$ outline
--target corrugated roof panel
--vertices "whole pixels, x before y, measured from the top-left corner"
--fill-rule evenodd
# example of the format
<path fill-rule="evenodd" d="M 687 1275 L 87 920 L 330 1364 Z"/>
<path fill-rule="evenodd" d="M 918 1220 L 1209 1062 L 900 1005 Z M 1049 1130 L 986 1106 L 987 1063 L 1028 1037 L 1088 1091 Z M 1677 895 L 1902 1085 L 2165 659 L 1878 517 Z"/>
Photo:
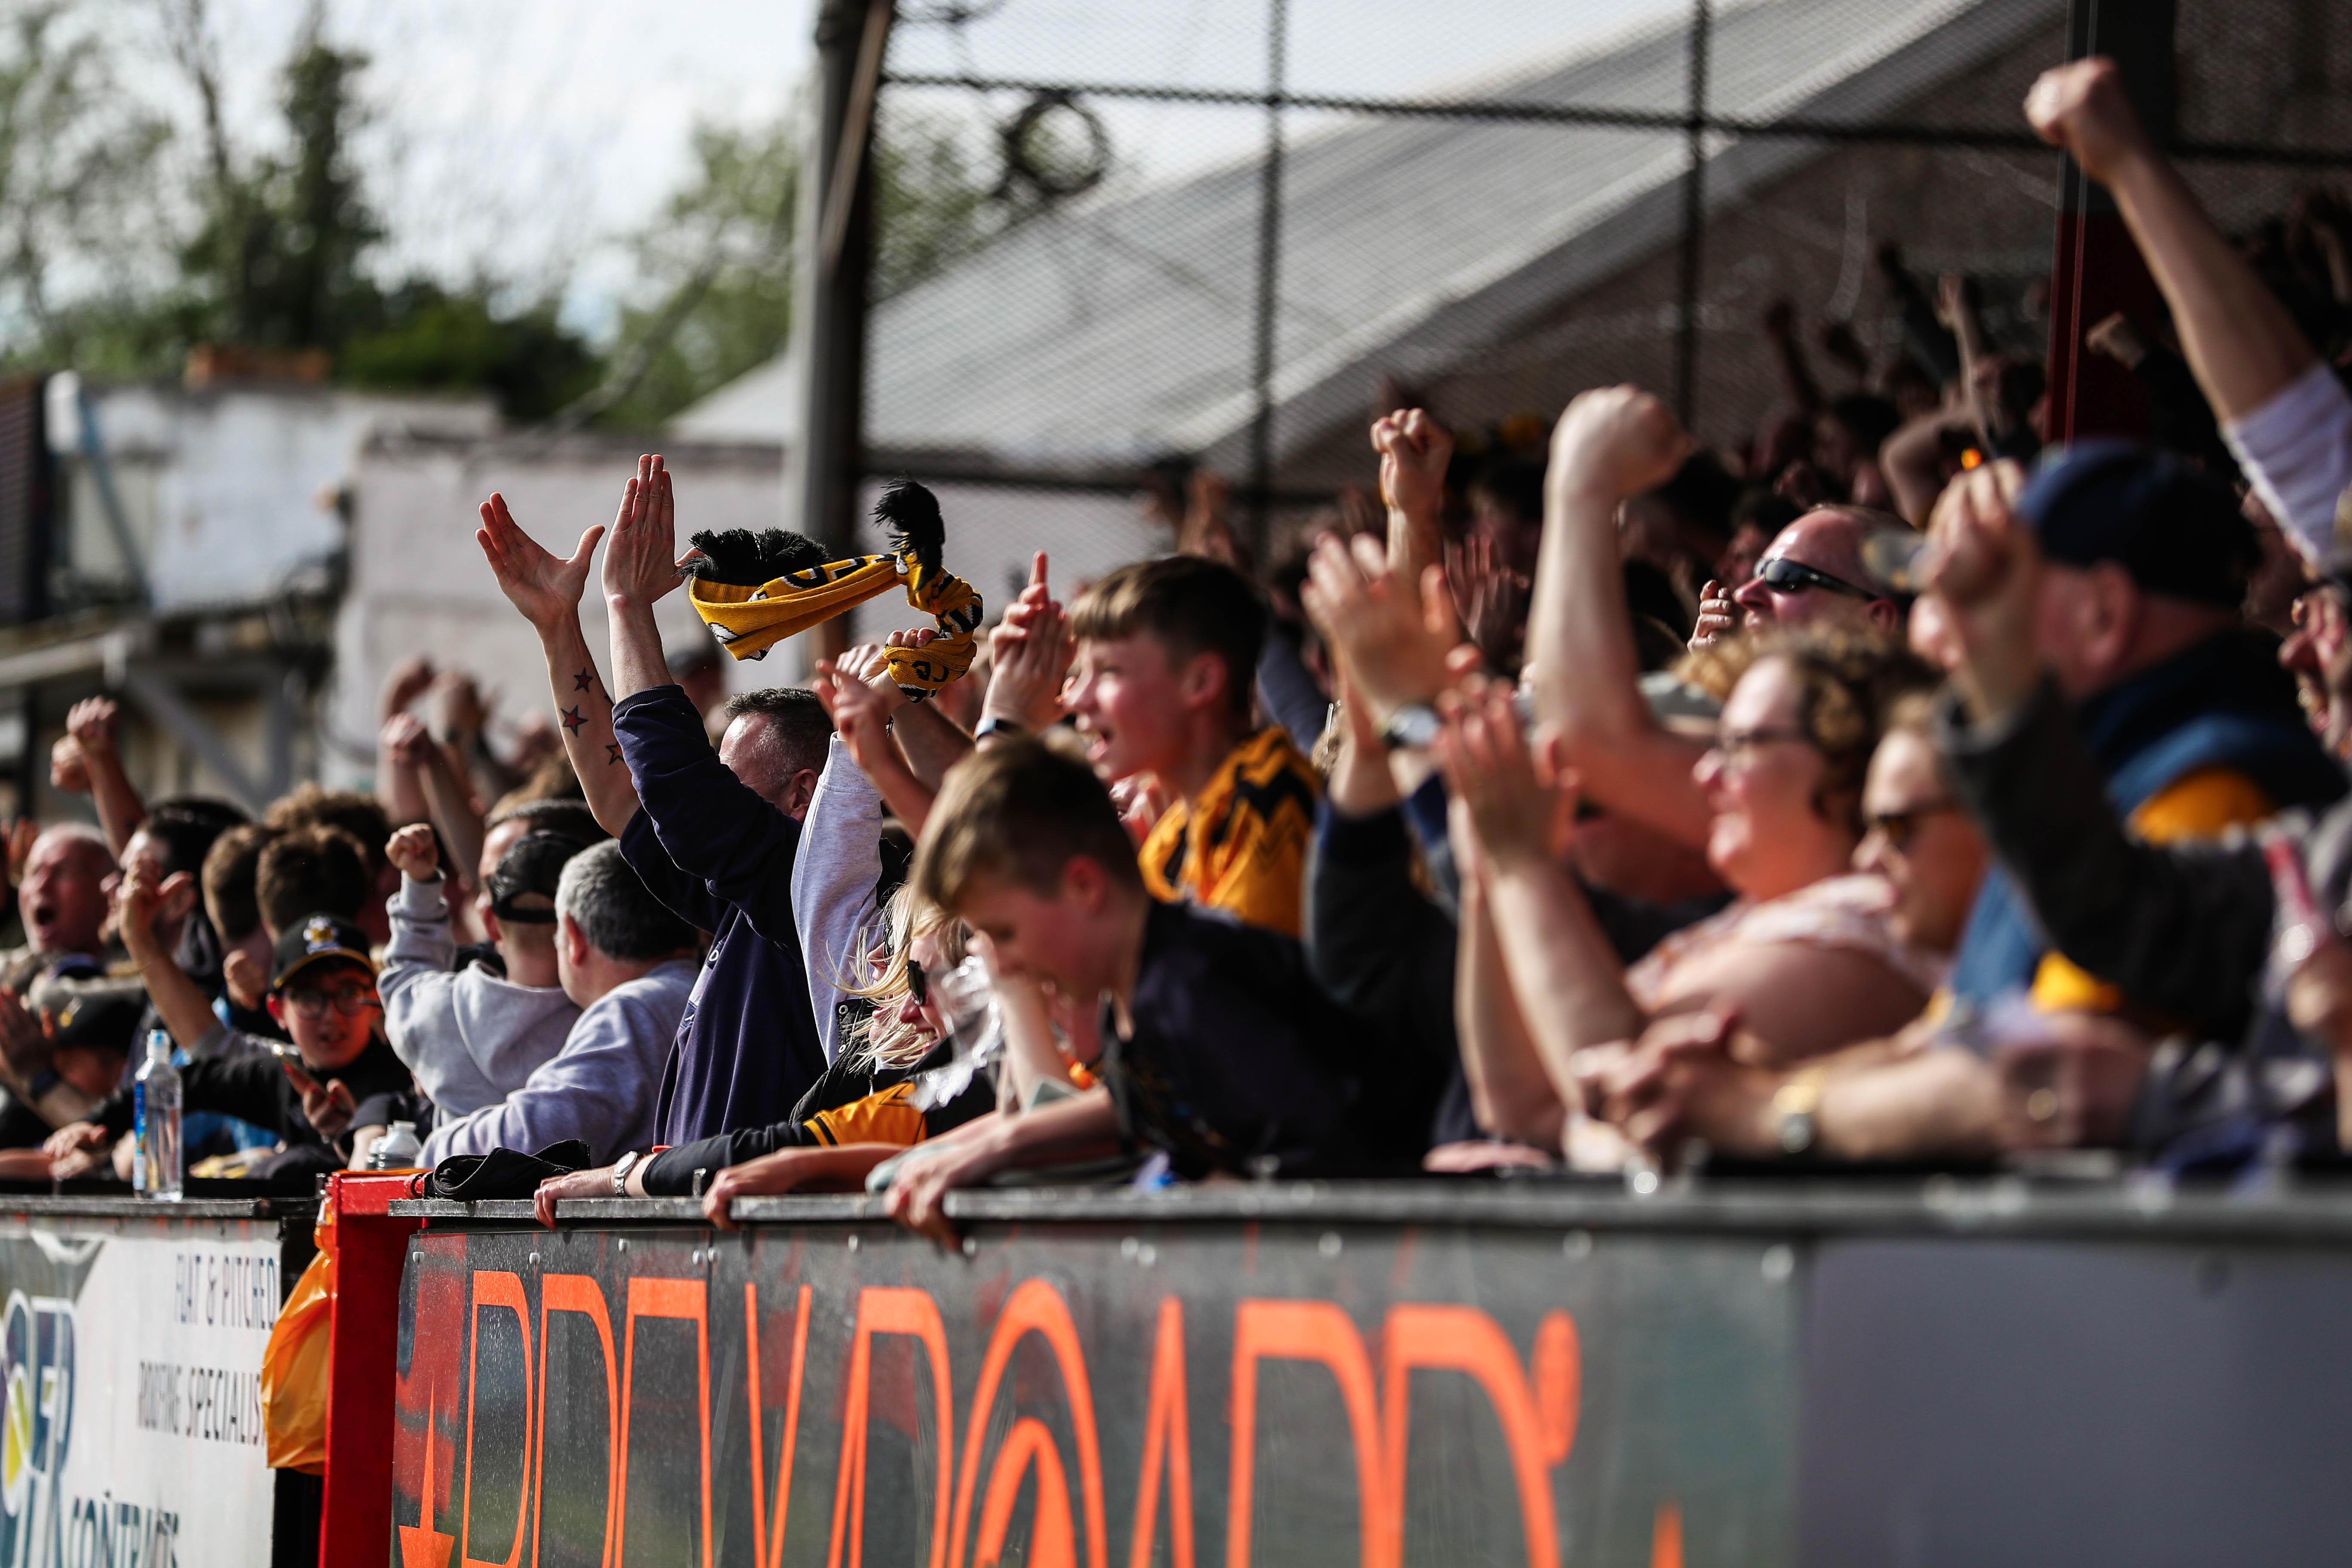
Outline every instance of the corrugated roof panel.
<path fill-rule="evenodd" d="M 868 441 L 877 447 L 970 448 L 1028 463 L 1105 461 L 1233 441 L 1248 418 L 1260 174 L 1255 159 L 1139 193 L 1069 206 L 1037 219 L 877 310 L 869 329 Z M 1672 212 L 1658 204 L 1683 169 L 1678 132 L 1298 113 L 1285 169 L 1277 375 L 1286 432 L 1310 431 L 1338 386 L 1358 401 L 1360 363 L 1398 342 L 1470 343 L 1591 283 L 1661 242 Z M 1878 116 L 2063 11 L 2062 0 L 1753 0 L 1723 7 L 1715 18 L 1709 100 L 1718 114 Z M 1687 86 L 1687 39 L 1679 26 L 1622 34 L 1610 47 L 1495 85 L 1489 96 L 1552 103 L 1680 110 Z M 682 433 L 783 434 L 782 379 L 762 369 L 680 416 Z M 1715 155 L 1711 205 L 1812 154 L 1801 143 L 1759 143 Z"/>

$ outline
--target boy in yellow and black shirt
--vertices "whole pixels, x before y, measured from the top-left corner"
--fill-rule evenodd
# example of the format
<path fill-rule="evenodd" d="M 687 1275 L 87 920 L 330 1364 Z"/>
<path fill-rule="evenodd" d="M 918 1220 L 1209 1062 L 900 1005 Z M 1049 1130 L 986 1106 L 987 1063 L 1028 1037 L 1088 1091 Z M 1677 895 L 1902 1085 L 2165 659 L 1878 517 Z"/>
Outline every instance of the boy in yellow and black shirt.
<path fill-rule="evenodd" d="M 1321 785 L 1307 762 L 1279 727 L 1252 728 L 1254 677 L 1265 634 L 1265 611 L 1251 584 L 1234 569 L 1200 556 L 1171 556 L 1122 567 L 1094 584 L 1072 606 L 1070 626 L 1077 645 L 1066 700 L 1097 778 L 1113 784 L 1147 774 L 1175 798 L 1146 834 L 1138 859 L 1148 892 L 1164 901 L 1191 903 L 1295 937 L 1302 931 L 1305 861 Z"/>

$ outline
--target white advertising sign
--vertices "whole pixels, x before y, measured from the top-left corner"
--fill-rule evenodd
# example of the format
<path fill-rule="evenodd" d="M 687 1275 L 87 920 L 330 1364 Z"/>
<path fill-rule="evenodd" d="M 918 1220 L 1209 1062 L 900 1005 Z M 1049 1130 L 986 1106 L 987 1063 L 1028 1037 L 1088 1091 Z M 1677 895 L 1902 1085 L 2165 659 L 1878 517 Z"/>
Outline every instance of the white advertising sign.
<path fill-rule="evenodd" d="M 274 1479 L 267 1466 L 258 1382 L 265 1351 L 280 1298 L 279 1247 L 273 1226 L 250 1223 L 128 1224 L 78 1228 L 0 1227 L 0 1568 L 150 1568 L 269 1562 Z"/>

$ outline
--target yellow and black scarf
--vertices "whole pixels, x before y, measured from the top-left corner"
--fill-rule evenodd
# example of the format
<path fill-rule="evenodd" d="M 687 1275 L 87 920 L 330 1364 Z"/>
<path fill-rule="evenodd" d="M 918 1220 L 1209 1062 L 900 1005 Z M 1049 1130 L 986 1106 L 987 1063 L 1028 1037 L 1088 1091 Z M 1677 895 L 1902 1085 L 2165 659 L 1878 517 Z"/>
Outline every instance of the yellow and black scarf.
<path fill-rule="evenodd" d="M 940 565 L 944 530 L 935 496 L 921 485 L 901 480 L 885 490 L 874 515 L 893 531 L 893 552 L 824 561 L 821 547 L 801 536 L 772 530 L 756 537 L 746 531 L 693 536 L 698 553 L 690 563 L 689 600 L 721 645 L 737 659 L 760 659 L 775 644 L 831 619 L 900 584 L 911 607 L 933 616 L 939 635 L 927 647 L 889 649 L 891 677 L 918 701 L 967 673 L 974 654 L 983 607 L 979 593 Z"/>

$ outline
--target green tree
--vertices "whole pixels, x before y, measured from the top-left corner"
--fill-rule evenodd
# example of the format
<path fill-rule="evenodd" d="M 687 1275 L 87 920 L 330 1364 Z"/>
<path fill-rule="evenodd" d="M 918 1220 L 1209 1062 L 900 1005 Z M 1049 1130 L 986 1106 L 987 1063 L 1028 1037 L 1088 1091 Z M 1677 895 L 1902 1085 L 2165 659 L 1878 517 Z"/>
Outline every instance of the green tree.
<path fill-rule="evenodd" d="M 654 303 L 625 309 L 603 387 L 571 415 L 624 427 L 652 426 L 783 352 L 791 327 L 800 151 L 787 121 L 745 129 L 702 125 L 695 133 L 696 174 L 633 242 L 639 274 L 653 287 Z M 1034 210 L 997 199 L 971 153 L 968 130 L 943 117 L 885 113 L 877 121 L 875 162 L 877 232 L 871 292 L 877 300 L 900 293 Z"/>
<path fill-rule="evenodd" d="M 12 370 L 84 360 L 131 370 L 143 361 L 144 305 L 171 273 L 169 230 L 162 221 L 161 161 L 171 138 L 168 122 L 124 89 L 107 46 L 108 8 L 54 0 L 0 4 L 0 362 Z"/>

